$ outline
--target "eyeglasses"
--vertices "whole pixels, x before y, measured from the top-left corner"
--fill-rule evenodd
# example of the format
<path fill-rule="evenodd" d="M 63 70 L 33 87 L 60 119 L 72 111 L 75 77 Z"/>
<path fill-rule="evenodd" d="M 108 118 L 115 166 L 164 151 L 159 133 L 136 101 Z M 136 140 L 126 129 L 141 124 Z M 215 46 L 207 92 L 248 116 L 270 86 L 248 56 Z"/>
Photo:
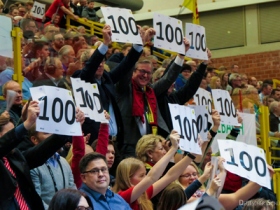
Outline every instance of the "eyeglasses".
<path fill-rule="evenodd" d="M 196 177 L 197 175 L 197 173 L 193 173 L 191 174 L 186 174 L 179 176 L 181 177 L 190 178 L 191 176 Z"/>
<path fill-rule="evenodd" d="M 79 206 L 75 209 L 78 210 L 92 210 L 92 208 L 90 207 Z"/>
<path fill-rule="evenodd" d="M 84 173 L 88 173 L 92 174 L 97 175 L 101 172 L 100 171 L 104 174 L 104 173 L 108 173 L 108 168 L 106 167 L 101 167 L 103 168 L 98 169 L 100 168 L 94 168 L 88 171 L 82 172 Z"/>
<path fill-rule="evenodd" d="M 143 69 L 135 69 L 139 71 L 141 75 L 143 75 L 147 74 L 147 76 L 151 76 L 152 72 L 149 72 Z"/>

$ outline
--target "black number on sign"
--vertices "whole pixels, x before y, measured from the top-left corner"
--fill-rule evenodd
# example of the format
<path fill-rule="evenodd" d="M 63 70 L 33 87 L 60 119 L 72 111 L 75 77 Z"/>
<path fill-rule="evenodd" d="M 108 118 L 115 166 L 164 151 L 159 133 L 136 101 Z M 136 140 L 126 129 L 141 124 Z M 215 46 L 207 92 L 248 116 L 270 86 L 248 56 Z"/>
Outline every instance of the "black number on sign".
<path fill-rule="evenodd" d="M 96 103 L 96 101 L 94 98 L 95 107 L 96 105 L 97 111 L 98 113 L 102 113 L 103 111 L 103 107 L 101 101 L 100 95 L 96 93 L 93 93 L 93 97 L 97 98 L 98 99 L 100 108 L 98 110 L 97 106 L 98 107 Z"/>
<path fill-rule="evenodd" d="M 235 163 L 235 160 L 233 150 L 232 148 L 227 148 L 229 149 L 225 149 L 225 151 L 230 151 L 231 161 L 232 162 L 227 161 L 227 164 L 238 166 L 239 165 Z"/>
<path fill-rule="evenodd" d="M 59 98 L 55 98 L 52 105 L 52 117 L 54 121 L 58 123 L 61 122 L 63 115 L 63 103 L 61 99 Z M 59 115 L 59 116 L 57 119 L 55 112 L 56 108 L 56 104 L 59 103 L 60 107 L 58 110 L 60 110 Z"/>
<path fill-rule="evenodd" d="M 197 97 L 198 104 L 196 105 L 200 105 L 200 99 L 199 94 L 194 95 Z"/>
<path fill-rule="evenodd" d="M 207 132 L 208 130 L 208 114 L 205 114 L 206 121 L 205 126 L 204 132 Z"/>
<path fill-rule="evenodd" d="M 220 102 L 221 108 L 220 116 L 221 115 L 225 115 L 225 114 L 229 117 L 231 114 L 234 118 L 235 117 L 237 116 L 236 111 L 236 110 L 232 101 L 231 100 L 231 104 L 227 98 L 223 101 L 225 102 L 223 104 L 222 98 L 218 98 L 217 101 Z M 225 109 L 225 113 L 224 111 Z"/>
<path fill-rule="evenodd" d="M 256 172 L 257 172 L 259 176 L 264 177 L 266 174 L 266 164 L 263 158 L 259 157 L 258 155 L 255 159 L 254 163 L 256 168 Z M 264 169 L 263 173 L 261 173 L 259 172 L 258 163 L 259 159 L 260 160 L 263 166 L 263 171 Z"/>
<path fill-rule="evenodd" d="M 212 105 L 211 107 L 212 102 L 209 98 L 208 100 L 208 112 L 211 116 L 212 114 Z M 205 103 L 205 105 L 206 105 L 206 104 Z"/>
<path fill-rule="evenodd" d="M 36 13 L 37 7 L 37 5 L 34 5 L 34 9 L 33 13 Z"/>
<path fill-rule="evenodd" d="M 44 96 L 38 99 L 40 101 L 44 101 L 43 114 L 43 116 L 39 116 L 39 118 L 40 120 L 44 120 L 48 121 L 49 119 L 50 118 L 46 116 L 47 112 L 47 96 Z"/>
<path fill-rule="evenodd" d="M 157 36 L 157 39 L 161 40 L 165 40 L 164 39 L 162 36 L 162 24 L 163 23 L 159 22 L 155 24 L 159 26 L 159 36 Z"/>
<path fill-rule="evenodd" d="M 252 162 L 252 158 L 251 157 L 247 152 L 243 151 L 242 151 L 239 156 L 240 158 L 240 160 L 242 167 L 248 171 L 251 171 L 253 166 Z M 244 155 L 246 155 L 248 159 L 249 163 L 249 165 L 247 168 L 244 162 Z"/>
<path fill-rule="evenodd" d="M 177 119 L 179 124 L 180 130 L 180 139 L 184 139 L 184 136 L 182 135 L 183 133 L 181 121 L 181 119 L 179 115 L 178 114 L 175 118 L 176 121 Z"/>
<path fill-rule="evenodd" d="M 113 28 L 112 33 L 120 33 L 119 30 L 117 30 L 116 24 L 114 18 L 114 17 L 115 16 L 112 15 L 108 16 L 108 19 L 111 19 L 113 24 Z"/>
<path fill-rule="evenodd" d="M 45 8 L 42 8 L 42 12 L 41 15 L 44 15 L 45 13 Z"/>
<path fill-rule="evenodd" d="M 190 37 L 191 41 L 191 45 L 190 48 L 192 49 L 196 49 L 198 52 L 201 48 L 202 51 L 206 51 L 205 39 L 205 35 L 203 34 L 201 35 L 200 33 L 196 33 L 194 37 L 193 31 L 192 33 L 191 31 L 189 34 L 191 38 Z M 195 41 L 194 39 L 195 36 Z M 195 43 L 195 47 L 194 45 Z"/>
<path fill-rule="evenodd" d="M 65 117 L 66 123 L 71 125 L 72 124 L 75 122 L 75 106 L 73 102 L 68 100 L 66 103 L 65 108 Z M 72 109 L 72 116 L 70 117 L 72 117 L 69 121 L 68 114 L 68 109 L 70 105 Z"/>
<path fill-rule="evenodd" d="M 75 90 L 78 92 L 81 92 L 82 100 L 83 100 L 83 104 L 80 104 L 80 107 L 87 107 L 86 103 L 85 96 L 83 88 L 79 88 Z"/>
<path fill-rule="evenodd" d="M 192 132 L 190 123 L 188 119 L 187 118 L 186 116 L 184 119 L 184 126 L 185 134 L 186 138 L 190 141 L 192 136 L 192 133 L 190 132 Z M 186 124 L 187 122 L 187 126 Z"/>
<path fill-rule="evenodd" d="M 175 35 L 175 40 L 178 45 L 181 45 L 183 42 L 183 37 L 182 30 L 178 27 L 175 28 L 175 32 L 173 29 L 171 25 L 169 24 L 167 24 L 165 28 L 165 36 L 167 41 L 171 43 L 174 41 L 174 37 Z M 159 36 L 157 36 L 157 39 L 162 40 L 164 40 L 162 30 L 162 23 L 160 22 L 158 22 L 155 24 L 159 26 Z"/>
<path fill-rule="evenodd" d="M 88 93 L 88 91 L 85 92 L 86 100 L 87 104 L 90 109 L 93 110 L 94 109 L 93 104 L 92 98 L 91 97 Z"/>
<path fill-rule="evenodd" d="M 248 171 L 252 171 L 253 167 L 253 166 L 255 166 L 257 174 L 262 177 L 266 176 L 266 163 L 264 159 L 258 156 L 255 157 L 254 161 L 254 165 L 253 164 L 252 158 L 247 152 L 243 151 L 239 153 L 240 162 L 241 166 L 246 170 Z M 225 149 L 225 151 L 230 151 L 231 158 L 231 162 L 229 162 L 227 161 L 228 164 L 237 166 L 239 165 L 235 163 L 234 153 L 233 152 L 233 148 L 227 148 L 229 149 Z M 260 161 L 262 163 L 263 167 L 263 171 L 262 174 L 259 170 L 259 166 L 258 162 Z M 249 163 L 249 166 L 247 166 L 245 165 L 244 156 L 248 156 L 247 157 Z"/>
<path fill-rule="evenodd" d="M 197 118 L 197 123 L 196 121 L 197 125 L 197 132 L 200 133 L 202 129 L 203 124 L 203 120 L 201 115 L 200 114 Z"/>
<path fill-rule="evenodd" d="M 168 42 L 173 42 L 174 38 L 173 29 L 170 24 L 167 24 L 165 30 L 165 35 Z M 170 38 L 169 35 L 169 28 L 170 30 Z"/>
<path fill-rule="evenodd" d="M 37 14 L 40 14 L 41 12 L 41 8 L 39 6 L 37 9 Z"/>
<path fill-rule="evenodd" d="M 202 96 L 201 101 L 200 98 L 199 94 L 195 94 L 195 95 L 197 98 L 198 104 L 196 105 L 204 105 L 208 106 L 208 112 L 211 116 L 212 115 L 212 111 L 211 106 L 212 101 L 209 99 L 208 98 L 208 102 L 207 104 L 207 100 L 205 96 Z"/>
<path fill-rule="evenodd" d="M 121 32 L 126 35 L 130 33 L 128 32 L 131 31 L 134 36 L 138 35 L 138 29 L 135 20 L 131 17 L 128 18 L 128 23 L 126 19 L 121 16 L 118 17 L 118 22 Z M 107 16 L 109 17 L 107 18 L 112 20 L 113 28 L 112 33 L 120 33 L 120 31 L 118 29 L 113 15 L 109 15 L 111 16 Z"/>
<path fill-rule="evenodd" d="M 120 29 L 123 33 L 127 35 L 129 32 L 128 24 L 125 19 L 121 16 L 119 16 L 118 21 Z M 124 24 L 125 28 L 124 30 L 123 26 Z M 122 23 L 123 21 L 123 25 Z"/>
<path fill-rule="evenodd" d="M 196 120 L 192 119 L 192 131 L 195 143 L 197 143 L 198 134 Z"/>
<path fill-rule="evenodd" d="M 136 36 L 137 34 L 138 36 L 138 30 L 135 20 L 131 17 L 130 16 L 128 20 L 129 26 L 129 27 L 131 30 L 132 34 Z M 136 30 L 133 30 L 134 29 Z"/>
<path fill-rule="evenodd" d="M 177 44 L 180 45 L 183 43 L 183 37 L 182 30 L 180 28 L 176 27 L 175 32 L 175 39 Z M 179 36 L 178 38 L 178 34 L 179 32 Z M 180 41 L 178 41 L 179 39 L 180 37 Z"/>

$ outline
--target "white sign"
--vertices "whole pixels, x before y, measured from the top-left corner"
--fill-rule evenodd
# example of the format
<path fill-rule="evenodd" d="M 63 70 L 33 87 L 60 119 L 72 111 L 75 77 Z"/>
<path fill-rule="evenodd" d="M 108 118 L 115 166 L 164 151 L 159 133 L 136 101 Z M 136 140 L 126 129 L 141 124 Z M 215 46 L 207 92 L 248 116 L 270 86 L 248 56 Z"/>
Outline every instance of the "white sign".
<path fill-rule="evenodd" d="M 5 17 L 7 16 L 0 15 L 0 51 L 0 55 L 6 57 L 13 58 L 13 43 L 11 35 L 12 29 L 12 19 L 9 17 Z"/>
<path fill-rule="evenodd" d="M 270 175 L 267 166 L 264 150 L 255 146 L 245 144 L 245 143 L 233 141 L 234 140 L 220 140 L 219 138 L 218 143 L 221 156 L 226 160 L 225 164 L 225 168 L 232 173 L 236 174 L 247 179 L 267 188 L 271 189 Z"/>
<path fill-rule="evenodd" d="M 102 12 L 105 20 L 107 24 L 111 26 L 112 34 L 112 41 L 126 43 L 130 43 L 143 45 L 143 43 L 140 35 L 135 21 L 132 14 L 131 10 L 118 8 L 106 7 L 101 7 Z"/>
<path fill-rule="evenodd" d="M 243 113 L 239 113 L 239 114 L 243 120 L 242 125 L 241 123 L 239 134 L 236 139 L 236 141 L 242 142 L 247 144 L 257 146 L 256 131 L 256 124 L 255 115 L 253 114 Z M 211 147 L 212 147 L 213 154 L 214 153 L 218 152 L 218 146 L 217 139 L 226 139 L 228 134 L 230 133 L 234 126 L 230 125 L 222 124 L 220 124 L 220 126 Z"/>
<path fill-rule="evenodd" d="M 195 25 L 197 24 L 186 23 L 185 28 L 186 33 L 186 37 L 189 41 L 190 39 L 190 49 L 187 51 L 186 56 L 193 58 L 204 60 L 208 60 L 207 49 L 206 44 L 206 40 L 205 29 L 203 26 Z"/>
<path fill-rule="evenodd" d="M 212 124 L 213 126 L 212 113 L 212 98 L 210 92 L 204 89 L 200 88 L 199 87 L 197 91 L 194 96 L 194 98 L 193 96 L 196 105 L 203 105 L 207 106 L 208 114 L 208 122 Z"/>
<path fill-rule="evenodd" d="M 170 111 L 172 120 L 173 128 L 175 130 L 180 134 L 180 140 L 179 145 L 182 150 L 197 154 L 201 154 L 201 149 L 198 143 L 198 134 L 197 130 L 196 121 L 195 111 L 192 109 L 188 107 L 175 104 L 169 104 Z"/>
<path fill-rule="evenodd" d="M 75 117 L 76 109 L 75 104 L 74 104 L 71 91 L 61 88 L 54 87 L 50 86 L 42 86 L 30 88 L 31 95 L 34 100 L 38 100 L 40 108 L 40 113 L 36 121 L 36 129 L 37 131 L 55 134 L 74 136 L 82 136 L 82 132 L 80 123 L 76 121 Z"/>
<path fill-rule="evenodd" d="M 97 84 L 93 84 L 87 83 L 79 78 L 71 78 L 71 79 L 73 90 L 74 95 L 76 103 L 81 109 L 85 114 L 85 116 L 97 122 L 102 122 L 106 119 L 103 112 L 103 108 Z"/>
<path fill-rule="evenodd" d="M 215 109 L 219 112 L 221 119 L 221 123 L 229 125 L 238 125 L 237 116 L 237 112 L 233 102 L 230 96 L 228 91 L 224 90 L 216 89 L 212 89 L 212 94 L 215 107 Z"/>
<path fill-rule="evenodd" d="M 31 10 L 31 15 L 36 18 L 41 19 L 42 19 L 45 14 L 45 11 L 46 5 L 38 2 L 36 1 L 35 0 L 33 6 Z"/>
<path fill-rule="evenodd" d="M 208 130 L 208 106 L 195 106 L 191 105 L 189 107 L 195 110 L 196 120 L 197 130 L 201 137 L 203 141 L 204 141 L 208 140 L 207 136 Z"/>
<path fill-rule="evenodd" d="M 185 54 L 185 46 L 183 40 L 182 25 L 182 21 L 179 20 L 171 17 L 160 14 L 158 14 L 154 13 L 153 22 L 153 27 L 156 31 L 156 35 L 154 37 L 154 46 L 160 48 L 166 49 L 172 51 L 177 52 L 181 54 Z"/>

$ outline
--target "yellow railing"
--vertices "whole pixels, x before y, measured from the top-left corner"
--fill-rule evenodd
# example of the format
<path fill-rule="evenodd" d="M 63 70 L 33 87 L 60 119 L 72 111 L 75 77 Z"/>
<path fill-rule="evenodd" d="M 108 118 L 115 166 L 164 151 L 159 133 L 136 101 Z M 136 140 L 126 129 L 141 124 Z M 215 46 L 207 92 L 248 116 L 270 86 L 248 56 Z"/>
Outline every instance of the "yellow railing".
<path fill-rule="evenodd" d="M 280 87 L 280 80 L 274 79 L 273 80 L 273 89 L 277 89 L 276 88 L 278 84 Z"/>

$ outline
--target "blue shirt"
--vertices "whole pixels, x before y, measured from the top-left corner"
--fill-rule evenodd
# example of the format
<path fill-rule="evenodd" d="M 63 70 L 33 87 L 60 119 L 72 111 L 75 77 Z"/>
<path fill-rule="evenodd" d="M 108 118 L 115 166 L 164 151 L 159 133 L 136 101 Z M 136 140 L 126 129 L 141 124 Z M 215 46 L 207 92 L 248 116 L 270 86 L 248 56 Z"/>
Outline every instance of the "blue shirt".
<path fill-rule="evenodd" d="M 111 190 L 107 189 L 105 196 L 93 190 L 88 187 L 83 183 L 80 189 L 80 191 L 81 191 L 87 194 L 87 195 L 90 199 L 94 208 L 94 209 L 103 210 L 131 210 L 130 206 L 129 205 L 121 196 L 117 194 L 112 192 Z"/>

